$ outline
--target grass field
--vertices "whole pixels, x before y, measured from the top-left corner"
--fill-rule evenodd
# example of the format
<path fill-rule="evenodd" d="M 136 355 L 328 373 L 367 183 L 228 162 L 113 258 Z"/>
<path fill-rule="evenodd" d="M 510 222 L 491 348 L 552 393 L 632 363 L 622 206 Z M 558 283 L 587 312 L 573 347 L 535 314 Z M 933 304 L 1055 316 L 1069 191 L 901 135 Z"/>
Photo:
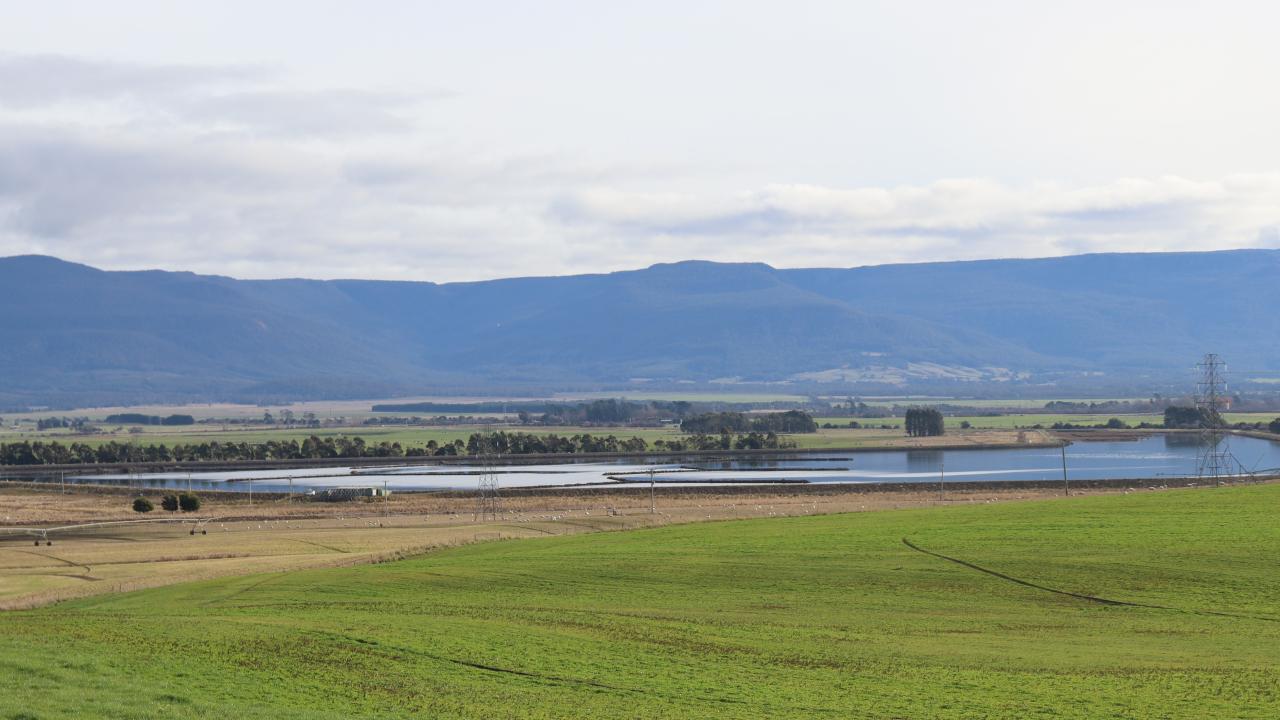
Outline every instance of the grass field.
<path fill-rule="evenodd" d="M 0 433 L 0 442 L 24 440 L 57 441 L 66 444 L 79 441 L 93 447 L 110 441 L 173 445 L 177 443 L 228 442 L 264 443 L 269 440 L 302 440 L 313 434 L 322 437 L 362 437 L 369 443 L 398 442 L 405 446 L 424 446 L 430 439 L 442 444 L 457 439 L 465 440 L 473 433 L 497 430 L 538 434 L 555 433 L 563 436 L 584 433 L 599 436 L 615 435 L 620 438 L 640 437 L 650 444 L 659 439 L 672 440 L 687 437 L 676 428 L 584 427 L 471 425 L 450 427 L 364 427 L 313 429 L 278 429 L 264 428 L 222 431 L 204 426 L 194 426 L 190 429 L 150 428 L 139 434 L 117 433 L 80 436 L 63 430 L 4 435 Z M 862 422 L 894 425 L 892 429 L 871 428 L 851 429 L 847 428 L 825 429 L 817 433 L 785 435 L 785 439 L 792 441 L 801 449 L 847 448 L 917 444 L 921 441 L 907 439 L 900 428 L 902 420 L 889 418 Z M 938 440 L 948 443 L 1013 443 L 1017 436 L 1008 432 L 1013 423 L 991 423 L 999 432 L 953 433 L 942 438 L 924 440 L 929 443 Z M 849 418 L 826 418 L 821 421 L 845 424 Z M 1000 422 L 1006 418 L 984 418 Z M 950 424 L 958 428 L 958 422 Z"/>
<path fill-rule="evenodd" d="M 975 429 L 1008 429 L 1038 425 L 1049 427 L 1056 423 L 1069 423 L 1077 425 L 1088 425 L 1105 424 L 1110 418 L 1118 418 L 1132 426 L 1147 423 L 1158 425 L 1163 422 L 1163 416 L 1155 414 L 1073 414 L 1020 413 L 995 416 L 949 416 L 944 419 L 948 429 L 958 429 L 962 422 L 968 421 Z M 822 417 L 814 419 L 820 424 L 829 423 L 840 425 L 846 424 L 852 419 L 868 427 L 886 424 L 901 428 L 903 418 L 873 418 Z M 1242 422 L 1254 423 L 1259 422 L 1267 423 L 1279 416 L 1278 412 L 1228 413 L 1223 414 L 1224 419 L 1231 424 Z"/>
<path fill-rule="evenodd" d="M 0 718 L 29 718 L 671 717 L 1046 718 L 1273 718 L 1280 714 L 1280 547 L 1280 485 L 1154 492 L 1019 503 L 710 523 L 574 537 L 552 537 L 475 545 L 380 565 L 227 578 L 0 615 Z M 1042 587 L 1030 587 L 911 549 L 904 538 L 927 550 L 962 559 Z M 1046 588 L 1159 607 L 1111 605 L 1055 593 Z"/>

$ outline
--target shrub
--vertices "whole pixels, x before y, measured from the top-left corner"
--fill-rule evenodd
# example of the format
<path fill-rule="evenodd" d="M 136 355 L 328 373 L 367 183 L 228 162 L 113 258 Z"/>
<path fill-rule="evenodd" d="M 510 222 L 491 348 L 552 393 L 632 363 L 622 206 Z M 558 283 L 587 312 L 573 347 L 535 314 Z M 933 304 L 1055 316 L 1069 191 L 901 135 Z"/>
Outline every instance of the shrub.
<path fill-rule="evenodd" d="M 1268 428 L 1271 433 L 1280 434 L 1280 416 L 1270 422 Z"/>
<path fill-rule="evenodd" d="M 179 498 L 173 495 L 167 495 L 162 498 L 161 505 L 164 510 L 171 512 L 176 512 L 179 508 Z"/>
<path fill-rule="evenodd" d="M 177 499 L 180 509 L 184 512 L 194 512 L 200 510 L 201 502 L 197 495 L 189 493 L 181 493 Z"/>
<path fill-rule="evenodd" d="M 132 508 L 135 512 L 142 513 L 150 512 L 155 509 L 153 503 L 148 499 L 144 497 L 137 497 L 132 504 Z"/>

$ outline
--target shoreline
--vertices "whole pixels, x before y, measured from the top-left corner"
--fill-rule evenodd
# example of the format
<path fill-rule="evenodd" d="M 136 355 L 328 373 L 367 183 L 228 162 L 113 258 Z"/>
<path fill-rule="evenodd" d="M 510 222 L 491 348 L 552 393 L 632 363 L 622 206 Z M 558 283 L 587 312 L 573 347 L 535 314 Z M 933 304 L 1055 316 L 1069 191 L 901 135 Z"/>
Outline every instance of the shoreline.
<path fill-rule="evenodd" d="M 429 466 L 433 465 L 474 464 L 481 460 L 481 456 L 458 455 L 454 456 L 410 456 L 343 458 L 312 458 L 277 460 L 106 463 L 48 465 L 0 465 L 0 481 L 12 476 L 64 472 L 99 474 L 123 472 L 147 472 L 224 471 L 270 469 L 293 469 L 354 466 L 417 465 Z M 501 464 L 534 464 L 552 461 L 572 462 L 578 460 L 623 460 L 631 458 L 653 461 L 660 460 L 675 462 L 688 458 L 704 461 L 720 459 L 731 460 L 742 458 L 765 459 L 829 453 L 850 454 L 878 452 L 1031 449 L 1057 448 L 1069 443 L 1057 440 L 1021 443 L 999 442 L 917 444 L 884 444 L 844 447 L 766 449 L 666 451 L 651 451 L 640 453 L 544 453 L 500 456 L 497 461 Z"/>
<path fill-rule="evenodd" d="M 0 543 L 6 539 L 5 531 L 20 527 L 92 521 L 146 521 L 158 518 L 199 521 L 214 515 L 228 520 L 253 520 L 278 516 L 318 518 L 366 513 L 370 514 L 416 512 L 468 512 L 478 503 L 477 490 L 399 491 L 387 497 L 334 502 L 318 501 L 281 492 L 255 492 L 252 502 L 244 492 L 221 490 L 199 490 L 203 510 L 195 513 L 169 513 L 159 510 L 143 515 L 133 512 L 125 501 L 144 496 L 157 502 L 163 495 L 178 493 L 176 489 L 70 484 L 63 493 L 57 485 L 42 482 L 20 483 L 0 483 Z M 808 503 L 819 502 L 835 503 L 873 496 L 894 502 L 947 501 L 977 496 L 990 497 L 1033 495 L 1046 498 L 1147 490 L 1213 488 L 1215 482 L 1191 477 L 1172 478 L 1128 478 L 1084 480 L 1044 480 L 974 481 L 870 483 L 727 483 L 720 485 L 672 485 L 637 483 L 587 487 L 559 486 L 503 488 L 498 501 L 519 506 L 528 502 L 545 508 L 587 506 L 607 501 L 647 506 L 650 495 L 677 505 L 695 499 L 731 501 L 743 497 L 767 497 Z M 1280 474 L 1223 479 L 1218 485 L 1228 487 L 1280 482 Z M 38 514 L 24 512 L 24 499 L 42 508 Z"/>
<path fill-rule="evenodd" d="M 950 441 L 963 435 L 942 436 L 947 441 L 931 442 L 927 439 L 903 438 L 899 441 L 849 446 L 758 449 L 622 452 L 544 453 L 499 456 L 496 460 L 498 464 L 511 465 L 636 459 L 645 462 L 679 462 L 684 459 L 700 461 L 789 458 L 827 454 L 859 454 L 883 452 L 1050 449 L 1081 442 L 1132 442 L 1154 435 L 1195 433 L 1200 431 L 1181 429 L 1053 429 L 1025 430 L 1041 438 L 1030 442 L 1002 441 L 983 438 L 970 442 Z M 279 470 L 354 466 L 369 467 L 470 465 L 481 461 L 480 455 L 445 455 L 441 456 L 416 456 L 209 461 L 176 461 L 30 465 L 0 465 L 0 481 L 57 473 L 94 474 Z M 1280 442 L 1280 435 L 1250 430 L 1224 429 L 1226 434 Z"/>

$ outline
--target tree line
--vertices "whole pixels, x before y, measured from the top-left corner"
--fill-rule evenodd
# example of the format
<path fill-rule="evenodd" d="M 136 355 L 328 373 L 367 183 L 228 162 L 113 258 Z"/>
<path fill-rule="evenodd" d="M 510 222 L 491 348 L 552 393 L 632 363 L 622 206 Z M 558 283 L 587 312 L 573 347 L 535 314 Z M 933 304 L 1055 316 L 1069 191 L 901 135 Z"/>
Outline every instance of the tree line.
<path fill-rule="evenodd" d="M 59 442 L 27 441 L 0 443 L 0 464 L 16 466 L 166 462 L 227 462 L 265 460 L 344 459 L 397 457 L 610 453 L 674 452 L 692 450 L 747 449 L 779 449 L 796 446 L 773 433 L 717 434 L 695 434 L 685 438 L 655 441 L 652 445 L 640 437 L 622 438 L 584 433 L 571 435 L 498 432 L 472 433 L 467 440 L 429 441 L 422 445 L 403 445 L 398 442 L 369 443 L 360 437 L 319 437 L 314 435 L 302 440 L 271 440 L 261 443 L 215 441 L 172 445 L 158 444 L 143 445 L 112 440 L 95 446 L 80 442 L 65 444 Z"/>
<path fill-rule="evenodd" d="M 194 416 L 182 414 L 174 414 L 166 416 L 149 415 L 138 413 L 121 413 L 109 415 L 103 420 L 104 424 L 129 425 L 182 426 L 195 424 Z"/>
<path fill-rule="evenodd" d="M 698 414 L 685 418 L 680 425 L 680 429 L 685 433 L 721 434 L 726 432 L 732 433 L 815 433 L 818 429 L 817 424 L 809 414 L 798 410 L 784 412 L 757 414 L 750 414 L 738 412 L 714 412 Z"/>

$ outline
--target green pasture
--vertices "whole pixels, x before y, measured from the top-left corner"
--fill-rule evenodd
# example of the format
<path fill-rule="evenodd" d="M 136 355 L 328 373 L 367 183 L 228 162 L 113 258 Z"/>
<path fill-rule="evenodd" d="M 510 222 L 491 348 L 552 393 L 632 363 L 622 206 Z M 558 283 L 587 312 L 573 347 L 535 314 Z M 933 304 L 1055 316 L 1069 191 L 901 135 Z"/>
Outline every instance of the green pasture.
<path fill-rule="evenodd" d="M 1019 503 L 707 523 L 628 532 L 485 543 L 379 565 L 227 578 L 0 615 L 0 718 L 876 718 L 1276 718 L 1280 710 L 1280 485 L 1140 493 Z M 904 538 L 927 550 L 967 561 L 1040 587 L 1024 585 L 910 549 Z M 1052 589 L 1136 604 L 1118 606 L 1060 594 Z"/>
<path fill-rule="evenodd" d="M 640 391 L 603 391 L 605 392 L 568 393 L 557 395 L 554 400 L 563 402 L 583 400 L 619 398 L 634 401 L 676 401 L 718 403 L 745 403 L 806 402 L 810 396 L 784 393 L 722 392 Z"/>
<path fill-rule="evenodd" d="M 897 397 L 855 398 L 869 406 L 880 407 L 919 405 L 948 405 L 972 408 L 1017 409 L 1029 411 L 1042 410 L 1048 403 L 1060 401 L 1078 403 L 1129 402 L 1143 402 L 1150 398 L 1027 398 L 1005 399 L 978 399 L 970 398 L 901 396 Z M 834 403 L 846 403 L 850 397 L 846 395 L 831 395 L 823 398 Z"/>
<path fill-rule="evenodd" d="M 1040 425 L 1047 428 L 1056 423 L 1069 423 L 1077 425 L 1089 425 L 1104 424 L 1112 418 L 1117 418 L 1134 427 L 1144 422 L 1158 425 L 1163 422 L 1163 414 L 1074 414 L 1018 413 L 993 416 L 949 416 L 945 418 L 946 428 L 958 429 L 965 420 L 975 429 L 1010 429 Z M 903 421 L 902 417 L 888 418 L 851 418 L 846 416 L 814 418 L 820 425 L 827 423 L 845 426 L 851 419 L 866 427 L 878 427 L 882 425 L 891 425 L 895 428 L 901 428 Z M 1232 424 L 1242 422 L 1252 423 L 1259 422 L 1267 423 L 1279 416 L 1279 412 L 1249 413 L 1228 413 L 1223 414 L 1226 421 Z"/>
<path fill-rule="evenodd" d="M 323 437 L 363 437 L 367 443 L 398 442 L 403 446 L 423 446 L 432 439 L 441 445 L 459 439 L 465 441 L 472 433 L 499 430 L 522 433 L 571 435 L 584 433 L 594 435 L 614 435 L 620 438 L 640 437 L 651 444 L 658 439 L 672 440 L 682 437 L 678 427 L 644 428 L 620 427 L 548 427 L 477 423 L 457 426 L 365 426 L 311 429 L 262 427 L 242 429 L 204 424 L 177 427 L 145 426 L 137 433 L 122 431 L 91 435 L 79 435 L 65 429 L 0 433 L 0 442 L 25 440 L 40 441 L 79 442 L 94 446 L 107 442 L 135 442 L 139 444 L 195 444 L 214 441 L 226 443 L 302 440 L 312 435 Z M 815 418 L 819 425 L 828 423 L 838 426 L 815 434 L 787 435 L 800 448 L 855 447 L 877 443 L 902 436 L 902 417 L 880 418 L 854 418 L 833 416 Z M 950 416 L 945 419 L 948 430 L 959 430 L 962 422 L 968 421 L 974 429 L 1006 430 L 1037 425 L 1047 428 L 1058 422 L 1086 425 L 1104 424 L 1115 416 L 1134 427 L 1144 422 L 1158 424 L 1164 419 L 1158 414 L 1058 414 L 1030 413 L 993 416 Z M 1227 422 L 1268 423 L 1280 413 L 1224 413 Z M 846 428 L 851 419 L 861 424 L 863 429 L 854 431 Z"/>

